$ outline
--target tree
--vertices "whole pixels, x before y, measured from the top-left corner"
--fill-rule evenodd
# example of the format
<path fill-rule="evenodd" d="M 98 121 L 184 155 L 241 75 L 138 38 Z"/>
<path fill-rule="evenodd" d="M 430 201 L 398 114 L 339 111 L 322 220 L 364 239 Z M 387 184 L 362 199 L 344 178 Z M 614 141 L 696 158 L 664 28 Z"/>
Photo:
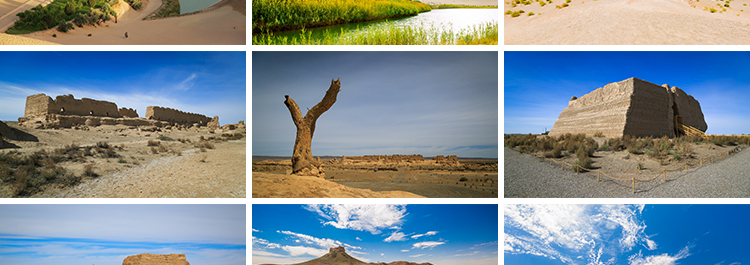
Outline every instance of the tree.
<path fill-rule="evenodd" d="M 93 8 L 94 8 L 98 1 L 96 0 L 88 0 L 88 5 Z"/>
<path fill-rule="evenodd" d="M 72 1 L 70 1 L 66 3 L 64 10 L 65 14 L 68 16 L 72 15 L 76 10 L 75 6 Z"/>
<path fill-rule="evenodd" d="M 290 111 L 292 119 L 297 129 L 297 131 L 292 159 L 292 174 L 323 177 L 325 176 L 324 172 L 320 166 L 322 164 L 317 160 L 313 159 L 311 152 L 311 142 L 315 128 L 315 124 L 320 115 L 329 109 L 336 102 L 337 95 L 340 90 L 340 78 L 332 82 L 323 99 L 311 109 L 310 108 L 304 117 L 303 117 L 299 108 L 295 101 L 286 94 L 284 103 Z"/>

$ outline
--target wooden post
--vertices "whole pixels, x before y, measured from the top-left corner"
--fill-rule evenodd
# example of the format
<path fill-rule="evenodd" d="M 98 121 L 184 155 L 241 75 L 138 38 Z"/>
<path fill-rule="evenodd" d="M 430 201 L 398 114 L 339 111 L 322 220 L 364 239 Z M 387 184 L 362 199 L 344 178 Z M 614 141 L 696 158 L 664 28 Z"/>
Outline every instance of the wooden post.
<path fill-rule="evenodd" d="M 633 190 L 633 195 L 635 192 L 635 180 L 636 179 L 632 178 Z"/>
<path fill-rule="evenodd" d="M 686 162 L 685 167 L 685 173 L 687 173 L 687 167 L 688 167 Z"/>
<path fill-rule="evenodd" d="M 600 182 L 600 172 L 601 174 L 600 170 L 597 170 L 597 182 Z"/>
<path fill-rule="evenodd" d="M 713 154 L 711 157 L 711 163 L 714 163 Z"/>
<path fill-rule="evenodd" d="M 663 175 L 664 173 L 663 178 L 664 183 L 666 180 L 666 170 L 664 169 Z"/>
<path fill-rule="evenodd" d="M 702 156 L 700 159 L 700 167 L 702 167 Z"/>

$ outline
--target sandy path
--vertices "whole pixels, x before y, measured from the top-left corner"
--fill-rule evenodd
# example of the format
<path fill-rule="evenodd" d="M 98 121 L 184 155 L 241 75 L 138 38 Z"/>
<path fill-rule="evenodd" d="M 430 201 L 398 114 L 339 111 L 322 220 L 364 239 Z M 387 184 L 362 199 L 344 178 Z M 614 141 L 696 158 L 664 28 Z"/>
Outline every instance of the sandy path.
<path fill-rule="evenodd" d="M 141 20 L 162 5 L 162 0 L 150 0 L 146 8 L 138 11 L 134 10 L 128 10 L 118 18 L 118 24 L 111 21 L 97 27 L 87 26 L 75 29 L 66 33 L 61 33 L 54 29 L 27 34 L 22 36 L 63 44 L 88 45 L 104 44 L 109 45 L 146 45 L 150 44 L 169 45 L 181 45 L 185 44 L 196 45 L 212 44 L 217 45 L 244 45 L 246 41 L 246 16 L 230 4 L 226 4 L 212 11 L 186 16 L 146 21 Z M 230 0 L 230 2 L 236 3 L 245 2 L 239 0 Z M 128 39 L 123 35 L 128 32 Z M 58 37 L 51 37 L 54 33 Z M 88 34 L 93 34 L 89 38 Z"/>
<path fill-rule="evenodd" d="M 21 0 L 17 1 L 7 0 L 0 0 L 0 32 L 4 32 L 11 26 L 17 18 L 16 14 L 30 9 L 40 4 L 47 3 L 51 2 L 51 0 Z"/>
<path fill-rule="evenodd" d="M 234 198 L 246 198 L 246 174 L 245 170 L 246 144 L 246 138 L 239 140 L 230 141 L 216 144 L 216 148 L 203 153 L 195 149 L 185 151 L 182 156 L 171 156 L 157 159 L 143 165 L 110 175 L 100 177 L 90 182 L 62 190 L 49 191 L 35 195 L 34 197 L 114 198 L 202 198 L 211 197 Z"/>
<path fill-rule="evenodd" d="M 534 4 L 526 6 L 520 5 L 514 9 L 506 4 L 505 10 L 524 10 L 528 12 L 516 18 L 504 14 L 504 44 L 517 45 L 551 44 L 560 45 L 601 44 L 609 45 L 624 44 L 647 44 L 651 45 L 670 44 L 750 44 L 750 19 L 740 16 L 705 12 L 692 7 L 683 1 L 671 0 L 610 0 L 586 1 L 576 0 L 568 7 L 556 10 L 555 5 L 563 2 L 556 1 L 543 7 Z M 526 14 L 534 10 L 537 15 L 530 16 Z M 539 16 L 540 9 L 545 9 Z"/>

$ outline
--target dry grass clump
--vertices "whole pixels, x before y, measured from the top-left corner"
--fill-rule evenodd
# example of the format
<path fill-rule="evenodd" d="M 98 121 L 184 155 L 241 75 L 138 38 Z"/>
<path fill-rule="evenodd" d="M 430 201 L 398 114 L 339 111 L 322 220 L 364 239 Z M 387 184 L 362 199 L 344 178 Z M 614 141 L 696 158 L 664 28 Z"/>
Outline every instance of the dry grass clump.
<path fill-rule="evenodd" d="M 213 144 L 208 141 L 200 141 L 195 144 L 195 147 L 200 148 L 213 149 L 216 147 Z"/>
<path fill-rule="evenodd" d="M 97 177 L 98 175 L 93 171 L 94 163 L 91 163 L 84 165 L 84 170 L 83 175 L 86 176 L 93 177 Z"/>
<path fill-rule="evenodd" d="M 178 138 L 177 141 L 179 141 L 181 143 L 191 143 L 191 140 L 188 138 Z"/>
<path fill-rule="evenodd" d="M 225 133 L 220 136 L 226 139 L 224 140 L 238 140 L 244 138 L 244 134 L 240 133 L 228 134 Z"/>
<path fill-rule="evenodd" d="M 147 142 L 147 146 L 158 146 L 160 145 L 160 141 L 152 140 L 150 140 Z"/>
<path fill-rule="evenodd" d="M 54 183 L 66 186 L 74 185 L 80 182 L 80 177 L 74 176 L 66 172 L 67 171 L 56 163 L 68 159 L 68 156 L 59 156 L 55 154 L 63 152 L 59 150 L 48 153 L 42 149 L 29 155 L 24 156 L 17 152 L 13 151 L 0 154 L 0 183 L 11 186 L 13 192 L 13 196 L 29 196 L 42 190 L 43 186 Z M 70 145 L 68 152 L 73 152 Z"/>
<path fill-rule="evenodd" d="M 592 162 L 590 158 L 595 152 L 599 148 L 597 144 L 593 139 L 582 134 L 566 134 L 556 138 L 548 136 L 538 137 L 530 134 L 519 136 L 505 136 L 505 143 L 507 147 L 517 149 L 519 152 L 528 153 L 542 152 L 543 157 L 555 158 L 565 157 L 574 152 L 578 160 L 577 165 L 587 169 L 591 167 Z"/>

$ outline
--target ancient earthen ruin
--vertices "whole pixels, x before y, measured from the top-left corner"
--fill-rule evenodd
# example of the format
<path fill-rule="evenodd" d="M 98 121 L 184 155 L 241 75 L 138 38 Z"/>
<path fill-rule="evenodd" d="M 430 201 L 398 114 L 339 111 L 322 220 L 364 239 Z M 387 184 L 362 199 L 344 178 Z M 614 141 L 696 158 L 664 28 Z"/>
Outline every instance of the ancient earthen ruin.
<path fill-rule="evenodd" d="M 122 265 L 187 265 L 191 264 L 186 260 L 185 254 L 165 254 L 165 255 L 145 253 L 145 254 L 132 255 L 125 258 Z"/>
<path fill-rule="evenodd" d="M 314 176 L 324 178 L 325 174 L 321 165 L 321 161 L 313 159 L 311 151 L 311 144 L 316 122 L 319 116 L 332 107 L 336 100 L 337 95 L 340 90 L 340 78 L 337 80 L 332 80 L 330 86 L 322 100 L 307 112 L 305 116 L 302 116 L 301 112 L 296 102 L 286 94 L 284 103 L 289 110 L 293 121 L 297 129 L 297 131 L 292 159 L 292 173 L 304 176 Z"/>
<path fill-rule="evenodd" d="M 670 86 L 666 84 L 661 86 L 635 78 L 630 78 L 623 81 L 608 84 L 578 98 L 574 97 L 569 101 L 569 106 L 563 110 L 550 132 L 549 136 L 559 136 L 567 133 L 576 134 L 582 133 L 591 136 L 601 132 L 607 138 L 620 137 L 627 135 L 642 137 L 650 136 L 659 137 L 664 136 L 673 137 L 681 133 L 677 129 L 684 124 L 705 132 L 707 127 L 699 102 L 679 88 Z"/>
<path fill-rule="evenodd" d="M 44 94 L 35 94 L 27 97 L 24 116 L 18 119 L 19 125 L 34 128 L 67 128 L 76 126 L 123 125 L 131 126 L 172 127 L 182 129 L 202 127 L 207 126 L 215 130 L 220 128 L 217 115 L 212 119 L 204 115 L 185 112 L 173 109 L 154 106 L 147 107 L 145 118 L 140 118 L 136 110 L 129 108 L 118 108 L 116 104 L 111 102 L 86 98 L 76 99 L 71 95 L 60 95 L 54 99 Z M 229 129 L 244 126 L 244 121 L 238 124 L 226 127 Z"/>

